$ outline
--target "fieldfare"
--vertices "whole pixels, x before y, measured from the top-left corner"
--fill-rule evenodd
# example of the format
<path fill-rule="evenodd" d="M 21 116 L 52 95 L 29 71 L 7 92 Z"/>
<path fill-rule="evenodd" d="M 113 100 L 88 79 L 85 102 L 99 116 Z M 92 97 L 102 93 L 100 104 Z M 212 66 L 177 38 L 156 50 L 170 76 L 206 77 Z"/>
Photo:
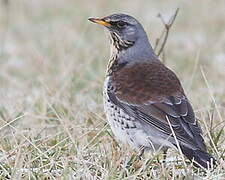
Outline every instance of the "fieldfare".
<path fill-rule="evenodd" d="M 125 14 L 114 14 L 103 18 L 89 18 L 90 21 L 105 26 L 109 32 L 111 47 L 111 54 L 107 69 L 103 93 L 104 103 L 104 107 L 108 122 L 113 132 L 118 139 L 125 143 L 129 144 L 136 149 L 151 150 L 166 149 L 172 147 L 180 150 L 188 159 L 193 160 L 195 166 L 201 166 L 205 168 L 211 167 L 210 165 L 215 163 L 214 157 L 207 153 L 206 147 L 202 135 L 202 131 L 196 119 L 191 105 L 185 94 L 180 82 L 175 73 L 165 66 L 158 58 L 154 52 L 149 42 L 145 31 L 140 23 L 134 18 Z"/>

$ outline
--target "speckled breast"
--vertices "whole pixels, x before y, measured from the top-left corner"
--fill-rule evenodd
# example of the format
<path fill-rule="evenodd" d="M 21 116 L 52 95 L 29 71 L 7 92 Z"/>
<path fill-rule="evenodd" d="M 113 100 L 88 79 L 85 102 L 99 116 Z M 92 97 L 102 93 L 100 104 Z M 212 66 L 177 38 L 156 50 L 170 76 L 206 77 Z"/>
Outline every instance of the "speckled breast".
<path fill-rule="evenodd" d="M 109 88 L 110 90 L 109 78 L 108 76 L 105 81 L 103 90 L 103 94 L 104 108 L 108 122 L 112 130 L 112 131 L 116 137 L 118 139 L 124 143 L 127 143 L 135 148 L 139 148 L 142 146 L 149 146 L 149 141 L 147 136 L 140 127 L 140 124 L 132 117 L 131 117 L 127 114 L 120 108 L 109 99 L 107 92 Z"/>

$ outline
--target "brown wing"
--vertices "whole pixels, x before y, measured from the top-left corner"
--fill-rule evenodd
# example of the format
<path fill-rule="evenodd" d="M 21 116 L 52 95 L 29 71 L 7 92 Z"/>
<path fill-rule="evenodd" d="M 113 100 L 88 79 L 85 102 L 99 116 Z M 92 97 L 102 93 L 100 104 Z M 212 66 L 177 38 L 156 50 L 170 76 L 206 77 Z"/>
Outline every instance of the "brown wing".
<path fill-rule="evenodd" d="M 167 116 L 171 124 L 177 137 L 181 142 L 192 145 L 193 147 L 205 150 L 205 146 L 204 141 L 201 135 L 201 130 L 196 121 L 192 108 L 185 95 L 182 87 L 178 79 L 174 73 L 163 65 L 160 61 L 155 61 L 149 63 L 137 64 L 125 67 L 114 73 L 109 81 L 112 86 L 108 91 L 109 98 L 116 104 L 122 108 L 125 112 L 134 117 L 136 120 L 144 122 L 151 126 L 154 126 L 167 135 L 171 135 L 172 133 L 168 123 Z M 113 91 L 109 90 L 113 88 Z"/>

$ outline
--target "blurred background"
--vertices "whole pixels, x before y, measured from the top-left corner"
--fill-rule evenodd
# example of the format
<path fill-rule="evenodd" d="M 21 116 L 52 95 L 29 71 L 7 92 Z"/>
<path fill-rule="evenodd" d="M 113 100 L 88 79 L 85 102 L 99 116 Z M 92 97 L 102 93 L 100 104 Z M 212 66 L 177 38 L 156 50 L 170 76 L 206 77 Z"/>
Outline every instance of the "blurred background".
<path fill-rule="evenodd" d="M 225 107 L 225 0 L 188 0 L 175 0 L 171 1 L 159 0 L 141 0 L 137 1 L 123 0 L 106 1 L 102 0 L 91 1 L 85 0 L 0 0 L 0 135 L 0 141 L 1 167 L 8 176 L 33 176 L 33 174 L 17 169 L 37 168 L 37 178 L 47 175 L 53 177 L 49 169 L 65 169 L 73 167 L 76 172 L 82 172 L 82 168 L 86 167 L 84 176 L 89 178 L 89 169 L 83 154 L 89 154 L 89 162 L 99 165 L 94 159 L 101 159 L 101 154 L 107 155 L 112 149 L 112 139 L 106 132 L 110 131 L 105 125 L 106 120 L 103 112 L 102 99 L 102 89 L 105 71 L 109 55 L 109 43 L 105 32 L 103 28 L 88 22 L 88 17 L 102 17 L 117 12 L 127 13 L 137 18 L 143 25 L 153 46 L 163 30 L 163 25 L 158 16 L 159 12 L 167 22 L 174 13 L 176 8 L 180 8 L 178 15 L 171 29 L 165 49 L 165 63 L 177 73 L 202 125 L 207 144 L 210 145 L 210 139 L 207 134 L 220 131 L 224 125 Z M 110 165 L 109 165 L 103 170 L 99 169 L 103 175 L 109 174 Z M 218 144 L 218 150 L 224 146 L 222 142 Z M 80 164 L 69 165 L 69 161 Z M 100 134 L 104 131 L 104 136 Z M 53 159 L 54 163 L 49 159 Z"/>

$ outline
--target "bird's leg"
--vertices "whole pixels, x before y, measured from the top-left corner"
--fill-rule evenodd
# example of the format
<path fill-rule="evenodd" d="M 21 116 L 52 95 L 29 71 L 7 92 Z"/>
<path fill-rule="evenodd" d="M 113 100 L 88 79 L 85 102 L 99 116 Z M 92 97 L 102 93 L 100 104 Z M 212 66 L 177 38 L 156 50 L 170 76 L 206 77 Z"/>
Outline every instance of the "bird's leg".
<path fill-rule="evenodd" d="M 162 149 L 163 153 L 163 158 L 162 163 L 163 163 L 167 162 L 164 160 L 166 160 L 167 152 L 168 148 L 164 148 Z M 157 162 L 160 163 L 160 159 L 158 155 L 157 158 Z"/>
<path fill-rule="evenodd" d="M 145 150 L 145 148 L 146 147 L 142 146 L 141 147 L 139 150 L 138 156 L 136 156 L 140 159 L 138 160 L 141 160 Z"/>
<path fill-rule="evenodd" d="M 166 149 L 163 149 L 163 163 L 167 162 L 164 160 L 166 160 L 167 152 L 168 148 L 164 148 Z"/>

